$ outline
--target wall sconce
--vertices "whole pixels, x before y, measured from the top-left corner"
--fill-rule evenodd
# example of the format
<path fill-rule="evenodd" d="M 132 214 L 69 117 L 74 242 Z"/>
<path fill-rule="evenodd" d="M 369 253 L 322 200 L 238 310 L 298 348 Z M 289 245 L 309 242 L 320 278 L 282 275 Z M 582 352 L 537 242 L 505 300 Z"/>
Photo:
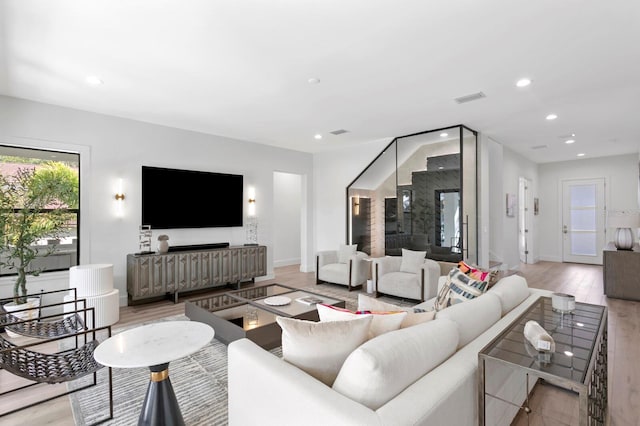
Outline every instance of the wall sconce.
<path fill-rule="evenodd" d="M 249 187 L 248 190 L 248 204 L 249 202 L 248 211 L 248 216 L 255 216 L 256 214 L 256 199 L 255 188 L 253 187 Z"/>
<path fill-rule="evenodd" d="M 115 197 L 116 202 L 115 209 L 115 213 L 117 217 L 121 217 L 124 215 L 124 211 L 123 207 L 125 196 L 123 189 L 123 179 L 118 179 L 117 186 L 115 190 Z"/>
<path fill-rule="evenodd" d="M 115 200 L 120 201 L 124 200 L 125 198 L 125 196 L 123 192 L 123 180 L 121 179 L 119 179 L 117 189 L 116 188 Z"/>
<path fill-rule="evenodd" d="M 358 196 L 354 196 L 353 199 L 353 213 L 356 217 L 357 216 L 360 214 L 360 197 Z"/>

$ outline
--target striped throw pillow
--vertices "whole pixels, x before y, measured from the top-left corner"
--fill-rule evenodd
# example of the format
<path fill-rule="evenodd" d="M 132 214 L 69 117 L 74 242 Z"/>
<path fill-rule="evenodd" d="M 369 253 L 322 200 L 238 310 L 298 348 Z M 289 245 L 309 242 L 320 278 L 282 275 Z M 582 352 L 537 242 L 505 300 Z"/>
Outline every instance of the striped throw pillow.
<path fill-rule="evenodd" d="M 441 310 L 451 305 L 473 299 L 483 294 L 488 289 L 488 282 L 475 279 L 464 273 L 458 268 L 453 268 L 448 276 L 447 282 L 441 289 L 438 294 L 435 304 L 436 310 Z"/>

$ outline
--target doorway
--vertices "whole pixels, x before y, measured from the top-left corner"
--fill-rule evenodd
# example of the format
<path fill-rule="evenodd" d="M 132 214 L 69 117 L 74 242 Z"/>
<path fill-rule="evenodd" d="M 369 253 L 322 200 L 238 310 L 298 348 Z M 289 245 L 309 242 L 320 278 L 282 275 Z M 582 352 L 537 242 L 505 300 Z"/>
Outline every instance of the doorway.
<path fill-rule="evenodd" d="M 562 203 L 562 216 L 563 262 L 568 262 L 594 264 L 602 264 L 602 251 L 605 239 L 605 178 L 595 178 L 592 179 L 563 180 Z"/>
<path fill-rule="evenodd" d="M 533 256 L 531 255 L 532 245 L 532 211 L 531 207 L 533 200 L 531 190 L 532 186 L 530 180 L 520 176 L 519 181 L 518 206 L 518 230 L 519 252 L 520 261 L 523 263 L 534 263 Z"/>
<path fill-rule="evenodd" d="M 273 204 L 274 208 L 273 217 L 274 224 L 273 247 L 273 267 L 278 267 L 299 264 L 303 265 L 303 252 L 302 248 L 303 234 L 303 206 L 303 176 L 298 174 L 279 172 L 273 172 L 273 179 L 274 197 Z"/>

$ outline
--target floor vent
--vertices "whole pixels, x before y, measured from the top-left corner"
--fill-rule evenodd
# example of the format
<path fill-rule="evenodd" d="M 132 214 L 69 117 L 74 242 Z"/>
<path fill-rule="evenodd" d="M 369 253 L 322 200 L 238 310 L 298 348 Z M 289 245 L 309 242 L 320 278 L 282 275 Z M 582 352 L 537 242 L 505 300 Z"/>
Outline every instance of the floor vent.
<path fill-rule="evenodd" d="M 486 95 L 482 92 L 478 92 L 468 95 L 459 97 L 454 99 L 456 103 L 460 104 L 469 102 L 477 100 L 484 98 L 486 98 Z"/>

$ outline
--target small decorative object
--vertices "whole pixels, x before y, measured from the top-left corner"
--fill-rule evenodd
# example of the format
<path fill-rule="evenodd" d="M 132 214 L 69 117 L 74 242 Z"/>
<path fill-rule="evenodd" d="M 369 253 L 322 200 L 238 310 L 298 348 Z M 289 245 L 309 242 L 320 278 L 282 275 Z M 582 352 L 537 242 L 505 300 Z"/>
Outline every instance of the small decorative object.
<path fill-rule="evenodd" d="M 535 321 L 529 321 L 525 324 L 524 331 L 524 335 L 525 337 L 537 351 L 548 352 L 555 353 L 555 343 L 553 338 Z"/>
<path fill-rule="evenodd" d="M 258 220 L 257 216 L 248 216 L 246 226 L 246 235 L 247 243 L 244 245 L 251 246 L 258 245 L 258 233 L 257 235 Z"/>
<path fill-rule="evenodd" d="M 159 254 L 163 254 L 168 252 L 169 248 L 169 244 L 168 242 L 169 238 L 167 235 L 163 234 L 157 237 L 158 242 L 158 246 L 157 249 Z"/>
<path fill-rule="evenodd" d="M 634 234 L 640 226 L 640 212 L 636 210 L 629 210 L 625 211 L 608 211 L 607 224 L 609 228 L 616 228 L 614 239 L 614 244 L 618 250 L 632 250 L 635 238 Z"/>
<path fill-rule="evenodd" d="M 245 314 L 244 319 L 246 322 L 247 326 L 252 327 L 252 328 L 257 326 L 258 324 L 258 311 L 255 309 L 248 309 L 246 313 Z"/>
<path fill-rule="evenodd" d="M 151 246 L 151 241 L 152 233 L 150 225 L 141 225 L 139 228 L 139 248 L 141 253 L 149 253 Z"/>
<path fill-rule="evenodd" d="M 515 194 L 506 193 L 506 216 L 509 217 L 515 217 L 516 203 L 516 198 Z"/>
<path fill-rule="evenodd" d="M 271 306 L 279 306 L 288 305 L 291 301 L 292 300 L 288 297 L 284 296 L 274 296 L 264 299 L 264 303 Z"/>
<path fill-rule="evenodd" d="M 553 293 L 551 299 L 552 297 L 552 310 L 556 312 L 563 313 L 573 313 L 575 309 L 575 297 L 571 295 L 562 293 Z"/>

